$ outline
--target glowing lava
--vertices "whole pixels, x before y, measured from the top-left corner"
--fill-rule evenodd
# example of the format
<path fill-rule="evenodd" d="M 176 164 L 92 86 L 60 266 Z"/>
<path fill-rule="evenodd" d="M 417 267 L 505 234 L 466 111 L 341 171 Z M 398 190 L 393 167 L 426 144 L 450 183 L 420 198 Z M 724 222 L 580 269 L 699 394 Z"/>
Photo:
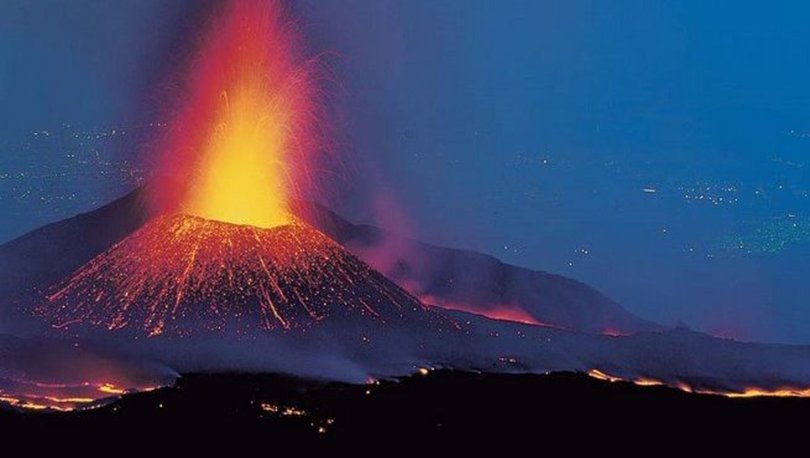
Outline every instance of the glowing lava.
<path fill-rule="evenodd" d="M 555 325 L 541 322 L 519 306 L 504 304 L 493 305 L 485 309 L 473 307 L 464 304 L 448 301 L 436 296 L 428 295 L 421 295 L 420 300 L 424 303 L 440 307 L 444 309 L 460 311 L 485 316 L 494 320 L 518 322 L 523 324 L 536 325 L 545 327 L 562 328 Z"/>
<path fill-rule="evenodd" d="M 164 157 L 164 171 L 179 178 L 182 183 L 180 194 L 171 196 L 161 193 L 154 197 L 173 210 L 213 220 L 268 228 L 291 223 L 287 201 L 300 189 L 309 183 L 309 160 L 315 146 L 312 72 L 313 62 L 300 58 L 300 40 L 290 22 L 286 22 L 279 2 L 232 1 L 214 25 L 191 68 L 187 94 L 182 101 L 182 108 L 171 123 L 173 127 L 165 145 L 159 148 Z"/>
<path fill-rule="evenodd" d="M 300 59 L 300 38 L 284 17 L 279 3 L 242 0 L 228 3 L 191 68 L 188 92 L 165 144 L 159 149 L 170 172 L 181 183 L 179 195 L 172 195 L 159 188 L 156 196 L 162 215 L 94 259 L 53 290 L 39 311 L 61 329 L 81 325 L 144 331 L 149 334 L 187 335 L 204 331 L 226 330 L 240 334 L 255 329 L 267 330 L 303 328 L 328 317 L 355 315 L 386 322 L 409 318 L 433 320 L 437 314 L 318 231 L 301 222 L 289 212 L 290 200 L 311 184 L 310 164 L 318 143 L 313 127 L 315 119 L 312 70 L 315 62 Z"/>
<path fill-rule="evenodd" d="M 785 386 L 773 388 L 746 387 L 741 390 L 721 390 L 713 389 L 695 388 L 686 383 L 682 382 L 671 384 L 667 384 L 662 381 L 645 377 L 640 377 L 627 379 L 611 375 L 597 369 L 591 369 L 586 373 L 591 377 L 601 380 L 611 382 L 626 382 L 641 386 L 668 386 L 673 387 L 685 392 L 701 394 L 722 396 L 732 398 L 773 397 L 810 397 L 810 389 Z"/>
<path fill-rule="evenodd" d="M 110 383 L 106 383 L 48 384 L 18 381 L 4 381 L 0 390 L 0 402 L 19 408 L 33 410 L 41 410 L 70 411 L 87 408 L 98 407 L 103 400 L 112 399 L 127 393 L 136 391 L 145 392 L 160 388 L 156 386 L 151 386 L 129 389 L 120 388 Z"/>
<path fill-rule="evenodd" d="M 413 297 L 318 231 L 300 222 L 268 229 L 213 221 L 186 215 L 167 215 L 155 219 L 84 266 L 52 293 L 37 311 L 51 319 L 55 327 L 66 328 L 83 324 L 114 330 L 125 328 L 156 335 L 168 332 L 172 335 L 186 335 L 208 331 L 226 330 L 239 334 L 255 329 L 266 330 L 304 328 L 328 317 L 354 316 L 388 323 L 412 318 L 426 324 L 441 318 Z"/>

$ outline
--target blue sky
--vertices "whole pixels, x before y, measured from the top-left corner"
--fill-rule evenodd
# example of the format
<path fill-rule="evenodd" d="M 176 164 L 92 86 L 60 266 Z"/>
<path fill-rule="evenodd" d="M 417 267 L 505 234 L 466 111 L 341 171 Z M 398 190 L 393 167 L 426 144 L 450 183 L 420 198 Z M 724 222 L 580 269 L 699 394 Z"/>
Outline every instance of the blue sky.
<path fill-rule="evenodd" d="M 736 2 L 733 6 L 696 1 L 306 1 L 293 4 L 313 52 L 329 51 L 328 63 L 340 85 L 331 88 L 336 149 L 349 171 L 330 200 L 337 210 L 354 220 L 386 225 L 387 218 L 374 212 L 376 197 L 387 195 L 409 219 L 408 234 L 430 242 L 492 253 L 508 262 L 567 275 L 589 283 L 643 317 L 667 323 L 681 320 L 696 328 L 745 339 L 810 343 L 810 190 L 808 155 L 810 142 L 810 31 L 805 24 L 810 8 L 805 2 Z M 0 7 L 0 210 L 9 216 L 0 228 L 2 242 L 44 223 L 90 209 L 124 192 L 150 172 L 138 153 L 159 128 L 164 83 L 179 69 L 211 8 L 199 2 L 159 0 L 88 1 L 4 1 Z"/>

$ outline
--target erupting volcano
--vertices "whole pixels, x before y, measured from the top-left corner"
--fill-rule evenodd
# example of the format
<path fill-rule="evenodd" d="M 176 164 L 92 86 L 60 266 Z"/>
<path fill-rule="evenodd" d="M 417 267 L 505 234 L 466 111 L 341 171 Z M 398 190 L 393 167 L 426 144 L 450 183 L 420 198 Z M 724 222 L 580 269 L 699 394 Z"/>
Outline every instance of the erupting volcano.
<path fill-rule="evenodd" d="M 274 3 L 232 2 L 191 67 L 188 95 L 162 150 L 165 170 L 181 179 L 180 193 L 160 192 L 153 196 L 167 212 L 87 264 L 56 289 L 39 310 L 61 328 L 80 322 L 112 329 L 135 328 L 154 336 L 166 332 L 185 335 L 202 330 L 288 329 L 305 327 L 327 317 L 356 315 L 388 322 L 410 317 L 435 318 L 420 302 L 321 233 L 290 215 L 288 200 L 312 182 L 308 168 L 315 144 L 311 73 L 312 62 L 298 57 L 299 39 Z"/>
<path fill-rule="evenodd" d="M 102 326 L 112 330 L 130 327 L 155 335 L 163 333 L 186 335 L 205 330 L 228 330 L 238 334 L 257 329 L 265 330 L 304 328 L 328 317 L 335 318 L 352 316 L 393 323 L 408 318 L 421 320 L 435 317 L 420 302 L 315 229 L 298 222 L 269 229 L 213 221 L 186 215 L 160 216 L 82 268 L 49 298 L 43 312 L 52 314 L 58 328 L 80 323 Z"/>

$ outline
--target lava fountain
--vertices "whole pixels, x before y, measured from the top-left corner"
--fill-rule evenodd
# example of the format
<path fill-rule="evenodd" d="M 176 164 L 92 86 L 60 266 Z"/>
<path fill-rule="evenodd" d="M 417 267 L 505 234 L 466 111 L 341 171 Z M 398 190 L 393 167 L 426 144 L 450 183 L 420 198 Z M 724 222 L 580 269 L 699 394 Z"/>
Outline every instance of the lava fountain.
<path fill-rule="evenodd" d="M 162 150 L 165 165 L 182 184 L 179 194 L 156 193 L 167 211 L 86 264 L 51 291 L 37 312 L 49 318 L 54 328 L 67 329 L 84 325 L 113 331 L 125 329 L 151 335 L 187 335 L 224 330 L 238 335 L 256 331 L 302 329 L 328 318 L 353 318 L 390 323 L 415 320 L 421 323 L 441 321 L 419 301 L 321 233 L 292 215 L 288 202 L 305 187 L 311 186 L 310 160 L 317 147 L 311 61 L 300 58 L 300 38 L 284 19 L 277 2 L 236 1 L 228 5 L 192 66 L 187 97 Z"/>
<path fill-rule="evenodd" d="M 190 67 L 180 110 L 174 114 L 173 126 L 159 149 L 161 156 L 160 171 L 176 178 L 181 188 L 175 193 L 158 192 L 153 198 L 158 206 L 212 220 L 267 228 L 291 223 L 288 205 L 290 198 L 311 185 L 310 160 L 317 148 L 315 88 L 313 75 L 318 61 L 303 58 L 301 39 L 291 20 L 287 20 L 279 2 L 248 1 L 231 1 L 214 24 Z"/>

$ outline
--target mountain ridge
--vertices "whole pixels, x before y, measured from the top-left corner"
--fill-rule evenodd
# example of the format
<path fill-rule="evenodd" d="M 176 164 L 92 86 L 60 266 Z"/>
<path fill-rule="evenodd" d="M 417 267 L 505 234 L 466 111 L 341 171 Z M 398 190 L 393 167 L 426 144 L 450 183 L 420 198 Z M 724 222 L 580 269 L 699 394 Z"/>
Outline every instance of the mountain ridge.
<path fill-rule="evenodd" d="M 509 265 L 490 255 L 471 251 L 440 247 L 404 237 L 371 225 L 354 224 L 319 204 L 296 200 L 290 208 L 299 217 L 330 237 L 425 303 L 441 307 L 477 313 L 496 318 L 540 324 L 593 333 L 630 334 L 640 331 L 660 330 L 664 327 L 637 317 L 596 290 L 583 283 L 563 276 Z M 97 209 L 35 229 L 0 246 L 0 296 L 19 302 L 32 301 L 47 288 L 61 281 L 81 266 L 145 224 L 157 214 L 146 203 L 151 184 L 147 184 Z M 386 258 L 381 263 L 380 252 Z M 393 245 L 396 249 L 386 252 Z"/>

